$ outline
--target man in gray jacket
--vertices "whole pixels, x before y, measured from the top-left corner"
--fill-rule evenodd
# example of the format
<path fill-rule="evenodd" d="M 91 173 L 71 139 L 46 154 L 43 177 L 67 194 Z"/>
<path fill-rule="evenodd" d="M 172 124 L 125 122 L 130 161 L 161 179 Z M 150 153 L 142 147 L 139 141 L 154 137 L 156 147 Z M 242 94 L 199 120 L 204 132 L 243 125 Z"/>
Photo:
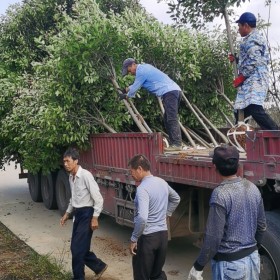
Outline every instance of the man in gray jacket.
<path fill-rule="evenodd" d="M 133 270 L 134 280 L 167 280 L 166 273 L 162 270 L 165 261 L 168 239 L 167 222 L 167 218 L 171 216 L 180 202 L 180 197 L 163 179 L 153 176 L 150 171 L 150 161 L 143 155 L 140 154 L 133 157 L 129 162 L 131 174 L 135 181 L 141 182 L 137 188 L 135 200 L 134 199 L 135 206 L 134 229 L 131 238 L 130 250 L 133 257 Z"/>

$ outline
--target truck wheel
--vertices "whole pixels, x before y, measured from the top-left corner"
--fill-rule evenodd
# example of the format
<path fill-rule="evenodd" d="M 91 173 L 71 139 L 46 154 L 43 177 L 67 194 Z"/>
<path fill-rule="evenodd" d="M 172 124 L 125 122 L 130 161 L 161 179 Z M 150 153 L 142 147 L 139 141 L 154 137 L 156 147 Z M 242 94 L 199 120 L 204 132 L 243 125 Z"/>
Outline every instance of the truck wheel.
<path fill-rule="evenodd" d="M 42 197 L 45 207 L 50 210 L 53 209 L 57 209 L 57 206 L 55 192 L 55 187 L 54 182 L 55 184 L 55 179 L 53 175 L 51 174 L 47 174 L 49 175 L 41 175 L 41 189 Z"/>
<path fill-rule="evenodd" d="M 280 256 L 279 258 L 280 250 L 280 242 L 279 238 L 280 234 L 280 224 L 279 226 L 280 212 L 266 212 L 267 224 L 267 231 L 266 231 L 262 242 L 262 246 L 259 251 L 261 259 L 261 269 L 260 280 L 278 280 L 280 276 Z"/>
<path fill-rule="evenodd" d="M 40 176 L 37 174 L 28 173 L 28 182 L 29 190 L 31 197 L 34 202 L 42 202 L 41 188 L 40 181 Z"/>
<path fill-rule="evenodd" d="M 71 195 L 71 193 L 68 175 L 62 168 L 61 170 L 59 170 L 56 181 L 56 191 L 55 189 L 56 195 L 56 199 L 58 208 L 61 214 L 63 216 L 68 206 Z"/>

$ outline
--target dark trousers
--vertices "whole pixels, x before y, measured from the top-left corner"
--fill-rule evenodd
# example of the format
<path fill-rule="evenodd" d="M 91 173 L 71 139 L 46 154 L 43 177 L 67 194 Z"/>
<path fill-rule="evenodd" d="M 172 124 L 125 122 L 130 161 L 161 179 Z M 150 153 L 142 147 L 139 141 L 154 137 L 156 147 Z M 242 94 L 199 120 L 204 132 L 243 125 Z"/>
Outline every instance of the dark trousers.
<path fill-rule="evenodd" d="M 263 107 L 261 105 L 251 104 L 245 108 L 244 111 L 244 118 L 248 118 L 246 117 L 252 116 L 253 118 L 261 128 L 263 130 L 277 130 L 279 129 L 277 125 L 265 111 Z M 236 124 L 238 120 L 238 113 L 236 112 L 234 112 L 236 120 Z"/>
<path fill-rule="evenodd" d="M 97 273 L 101 271 L 104 267 L 105 263 L 98 259 L 94 253 L 90 252 L 90 248 L 91 240 L 93 232 L 90 227 L 93 213 L 93 207 L 82 207 L 84 208 L 79 208 L 75 210 L 74 215 L 74 222 L 72 236 L 71 244 L 72 262 L 72 268 L 75 280 L 85 280 L 84 266 L 86 265 L 92 270 Z"/>
<path fill-rule="evenodd" d="M 169 135 L 170 145 L 174 145 L 179 146 L 182 144 L 182 140 L 181 131 L 178 119 L 178 111 L 181 99 L 181 92 L 179 91 L 172 91 L 165 93 L 162 97 L 163 105 L 165 110 L 164 117 L 164 124 L 168 134 Z"/>
<path fill-rule="evenodd" d="M 150 234 L 146 235 L 142 235 L 139 239 L 137 243 L 137 250 L 136 255 L 132 259 L 133 270 L 134 280 L 167 280 L 166 274 L 162 269 L 164 265 L 165 261 L 168 241 L 168 235 L 167 231 L 161 231 Z"/>

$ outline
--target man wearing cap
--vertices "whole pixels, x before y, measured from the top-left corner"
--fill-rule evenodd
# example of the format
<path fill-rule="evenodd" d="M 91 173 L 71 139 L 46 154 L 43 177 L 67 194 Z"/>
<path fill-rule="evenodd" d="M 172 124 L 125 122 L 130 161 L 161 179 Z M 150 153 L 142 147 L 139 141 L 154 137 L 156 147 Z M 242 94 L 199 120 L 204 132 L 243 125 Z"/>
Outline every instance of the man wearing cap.
<path fill-rule="evenodd" d="M 247 12 L 242 14 L 236 22 L 239 28 L 239 32 L 243 40 L 240 45 L 240 50 L 238 62 L 238 77 L 233 82 L 234 87 L 237 88 L 237 95 L 234 107 L 236 120 L 237 118 L 237 110 L 244 110 L 244 117 L 252 116 L 253 118 L 262 129 L 267 130 L 277 130 L 278 126 L 265 111 L 263 107 L 269 85 L 269 73 L 268 69 L 269 59 L 268 47 L 264 38 L 256 29 L 256 17 L 251 13 Z M 234 61 L 233 56 L 229 60 Z"/>
<path fill-rule="evenodd" d="M 263 235 L 266 229 L 266 220 L 262 198 L 259 190 L 254 184 L 245 179 L 241 178 L 236 175 L 238 169 L 239 153 L 235 146 L 226 146 L 215 147 L 212 161 L 215 166 L 216 170 L 221 176 L 223 181 L 220 185 L 213 190 L 210 200 L 210 207 L 203 244 L 199 256 L 192 267 L 187 280 L 203 280 L 202 271 L 207 262 L 211 260 L 212 274 L 212 279 L 218 280 L 229 279 L 255 280 L 259 279 L 260 267 L 260 261 L 258 251 L 258 247 L 262 240 Z"/>
<path fill-rule="evenodd" d="M 165 111 L 164 116 L 164 121 L 165 127 L 169 136 L 170 146 L 165 149 L 167 151 L 180 151 L 182 148 L 182 139 L 180 127 L 178 119 L 178 110 L 181 98 L 181 90 L 179 86 L 167 75 L 158 69 L 153 66 L 149 64 L 137 64 L 133 58 L 128 58 L 123 62 L 122 73 L 123 77 L 128 74 L 134 75 L 135 79 L 134 83 L 125 89 L 126 95 L 122 96 L 125 98 L 130 98 L 135 97 L 137 91 L 142 87 L 149 91 L 152 94 L 158 97 L 161 97 Z"/>

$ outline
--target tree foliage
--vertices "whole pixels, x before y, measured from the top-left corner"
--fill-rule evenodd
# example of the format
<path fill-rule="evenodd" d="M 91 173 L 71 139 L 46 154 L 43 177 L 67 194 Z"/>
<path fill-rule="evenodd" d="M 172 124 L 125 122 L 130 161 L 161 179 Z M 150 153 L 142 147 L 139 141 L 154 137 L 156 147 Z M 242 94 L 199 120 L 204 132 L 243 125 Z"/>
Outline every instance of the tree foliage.
<path fill-rule="evenodd" d="M 91 133 L 107 131 L 104 123 L 117 131 L 132 131 L 137 130 L 123 103 L 118 101 L 111 79 L 114 74 L 121 88 L 133 82 L 133 77 L 121 77 L 121 62 L 128 57 L 134 57 L 139 62 L 151 63 L 174 79 L 186 93 L 190 100 L 206 113 L 208 117 L 216 122 L 222 121 L 215 108 L 218 104 L 222 110 L 228 111 L 227 105 L 221 103 L 218 94 L 222 83 L 229 96 L 233 95 L 231 84 L 231 68 L 225 58 L 226 37 L 222 34 L 193 33 L 186 29 L 163 25 L 149 15 L 134 0 L 96 1 L 92 0 L 68 1 L 56 1 L 30 0 L 17 9 L 12 10 L 1 20 L 1 29 L 4 35 L 0 39 L 0 85 L 0 133 L 2 160 L 7 160 L 12 156 L 20 161 L 26 169 L 35 172 L 41 170 L 45 172 L 58 168 L 63 150 L 71 144 L 83 149 L 88 143 L 88 138 Z M 161 116 L 156 99 L 142 91 L 133 101 L 152 129 L 163 129 Z M 197 121 L 187 108 L 182 106 L 181 113 L 181 121 L 189 126 L 197 126 Z M 19 38 L 15 36 L 17 28 L 22 28 Z"/>
<path fill-rule="evenodd" d="M 178 1 L 168 0 L 163 1 L 167 2 L 170 10 L 171 16 L 176 22 L 187 23 L 191 24 L 193 28 L 198 29 L 205 27 L 205 24 L 213 21 L 216 17 L 225 16 L 226 11 L 229 10 L 229 14 L 232 12 L 228 9 L 235 5 L 238 7 L 247 0 L 206 0 L 208 1 L 200 0 L 182 0 Z"/>

